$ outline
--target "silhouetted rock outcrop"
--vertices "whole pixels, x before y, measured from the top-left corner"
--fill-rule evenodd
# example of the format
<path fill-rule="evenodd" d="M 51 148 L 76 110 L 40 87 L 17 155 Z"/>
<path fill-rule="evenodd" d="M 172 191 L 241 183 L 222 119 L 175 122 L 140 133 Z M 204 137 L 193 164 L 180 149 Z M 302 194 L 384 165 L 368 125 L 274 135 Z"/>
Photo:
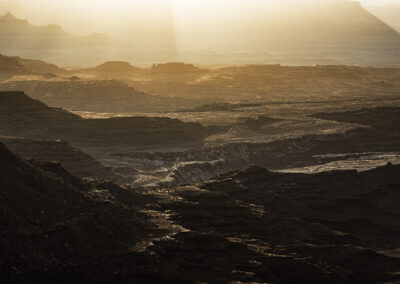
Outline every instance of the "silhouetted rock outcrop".
<path fill-rule="evenodd" d="M 192 64 L 187 64 L 180 62 L 171 62 L 169 63 L 153 65 L 151 69 L 154 73 L 161 75 L 176 74 L 176 75 L 187 74 L 203 72 L 207 72 L 209 70 L 205 69 L 202 69 Z"/>
<path fill-rule="evenodd" d="M 84 119 L 67 111 L 55 108 L 51 108 L 40 102 L 30 98 L 22 92 L 0 92 L 0 135 L 7 136 L 17 136 L 35 139 L 65 140 L 80 148 L 89 147 L 102 147 L 125 146 L 144 147 L 191 143 L 199 143 L 210 133 L 209 129 L 197 123 L 185 123 L 176 119 L 139 117 L 126 117 L 106 119 Z"/>
<path fill-rule="evenodd" d="M 43 74 L 63 74 L 67 71 L 66 70 L 54 64 L 51 64 L 41 60 L 25 59 L 22 58 L 18 60 L 27 68 L 31 71 L 36 73 Z"/>
<path fill-rule="evenodd" d="M 100 65 L 90 69 L 85 69 L 84 71 L 88 72 L 92 72 L 97 73 L 95 72 L 103 73 L 107 74 L 108 73 L 115 75 L 123 73 L 135 73 L 142 70 L 141 68 L 135 67 L 130 64 L 130 63 L 122 61 L 108 61 Z"/>
<path fill-rule="evenodd" d="M 109 36 L 102 34 L 97 34 L 85 36 L 74 36 L 64 31 L 61 27 L 56 25 L 38 26 L 32 25 L 26 20 L 17 18 L 10 13 L 8 13 L 0 17 L 0 36 L 1 40 L 0 45 L 0 52 L 9 54 L 13 54 L 17 50 L 21 56 L 37 54 L 40 58 L 45 53 L 59 52 L 63 50 L 77 50 L 89 47 L 93 48 L 101 46 L 102 48 L 106 48 L 109 43 Z"/>
<path fill-rule="evenodd" d="M 77 177 L 97 177 L 106 179 L 117 180 L 118 176 L 113 173 L 111 169 L 104 166 L 91 156 L 71 146 L 65 141 L 43 140 L 34 140 L 25 138 L 0 136 L 0 142 L 5 144 L 13 153 L 26 160 L 47 161 L 52 161 L 59 162 L 64 168 Z"/>
<path fill-rule="evenodd" d="M 0 54 L 0 82 L 6 80 L 13 78 L 13 76 L 21 76 L 36 75 L 40 75 L 47 79 L 56 77 L 55 73 L 56 74 L 62 74 L 67 71 L 61 68 L 56 65 L 45 62 L 39 60 L 25 59 L 18 57 L 11 57 Z"/>
<path fill-rule="evenodd" d="M 148 94 L 117 80 L 89 80 L 81 79 L 75 75 L 71 77 L 52 81 L 42 80 L 12 81 L 0 85 L 0 91 L 23 91 L 34 99 L 37 99 L 51 106 L 80 111 L 105 112 L 121 112 L 125 113 L 140 112 L 152 112 L 169 110 L 178 108 L 182 105 L 188 105 L 191 101 L 180 98 L 167 98 L 153 96 Z"/>
<path fill-rule="evenodd" d="M 329 120 L 352 123 L 357 124 L 373 127 L 376 131 L 389 133 L 396 134 L 396 130 L 398 135 L 398 131 L 400 127 L 400 107 L 382 107 L 380 108 L 376 108 L 364 109 L 353 111 L 342 112 L 328 113 L 320 113 L 312 115 L 312 117 Z"/>

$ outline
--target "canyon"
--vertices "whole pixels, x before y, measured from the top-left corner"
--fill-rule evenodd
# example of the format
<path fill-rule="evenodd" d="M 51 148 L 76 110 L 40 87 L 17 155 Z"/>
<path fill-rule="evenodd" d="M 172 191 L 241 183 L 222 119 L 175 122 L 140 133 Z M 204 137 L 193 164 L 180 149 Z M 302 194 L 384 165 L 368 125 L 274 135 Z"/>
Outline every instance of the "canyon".
<path fill-rule="evenodd" d="M 51 283 L 60 281 L 87 282 L 107 281 L 119 283 L 133 281 L 137 283 L 207 282 L 212 283 L 229 281 L 286 283 L 296 281 L 315 283 L 398 282 L 400 262 L 398 255 L 399 217 L 399 167 L 391 164 L 361 173 L 354 171 L 336 171 L 314 174 L 275 173 L 256 167 L 228 173 L 208 182 L 162 190 L 141 192 L 124 189 L 110 183 L 86 182 L 72 176 L 59 165 L 33 161 L 27 162 L 18 158 L 0 143 L 0 183 L 2 190 L 0 201 L 5 222 L 1 222 L 2 253 L 1 278 L 10 282 L 38 281 L 42 283 Z"/>

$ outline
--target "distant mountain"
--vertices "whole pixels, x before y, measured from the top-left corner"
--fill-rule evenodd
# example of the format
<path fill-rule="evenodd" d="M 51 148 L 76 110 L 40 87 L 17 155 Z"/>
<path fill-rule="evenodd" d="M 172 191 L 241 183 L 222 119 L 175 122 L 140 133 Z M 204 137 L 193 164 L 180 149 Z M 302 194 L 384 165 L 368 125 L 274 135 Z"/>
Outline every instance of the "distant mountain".
<path fill-rule="evenodd" d="M 100 72 L 109 73 L 107 72 L 114 73 L 126 73 L 137 72 L 143 69 L 136 67 L 135 67 L 130 64 L 131 63 L 120 61 L 108 61 L 98 66 L 91 69 L 86 69 L 95 72 Z"/>
<path fill-rule="evenodd" d="M 60 27 L 56 25 L 38 26 L 30 24 L 27 20 L 19 19 L 14 16 L 10 13 L 8 13 L 0 17 L 0 52 L 2 53 L 27 57 L 43 58 L 44 53 L 50 54 L 60 52 L 58 51 L 70 52 L 73 50 L 84 50 L 99 47 L 105 50 L 110 42 L 108 35 L 102 34 L 96 34 L 85 36 L 78 36 L 72 35 L 66 32 Z"/>
<path fill-rule="evenodd" d="M 260 1 L 248 1 L 248 6 L 245 11 L 235 14 L 229 19 L 220 21 L 213 27 L 204 28 L 193 34 L 191 30 L 191 22 L 199 21 L 199 18 L 192 19 L 187 18 L 181 34 L 182 40 L 181 45 L 186 47 L 185 59 L 196 55 L 193 51 L 197 46 L 208 47 L 210 62 L 221 62 L 254 63 L 261 62 L 289 64 L 345 64 L 399 66 L 400 62 L 400 36 L 396 31 L 381 20 L 367 11 L 357 2 L 339 1 L 312 1 L 312 5 L 306 1 L 294 1 L 290 4 L 283 5 L 279 8 L 269 10 L 263 7 Z M 211 17 L 210 22 L 214 23 L 218 20 Z"/>
<path fill-rule="evenodd" d="M 131 78 L 136 75 L 140 72 L 144 71 L 145 69 L 137 67 L 132 65 L 128 62 L 122 61 L 107 61 L 103 63 L 94 67 L 87 68 L 81 69 L 74 69 L 74 74 L 87 74 L 101 77 L 102 78 L 116 78 L 120 79 L 127 78 Z"/>
<path fill-rule="evenodd" d="M 128 37 L 120 42 L 113 42 L 108 36 L 102 35 L 75 36 L 67 33 L 58 26 L 52 25 L 42 27 L 31 25 L 28 21 L 18 19 L 9 13 L 0 18 L 0 53 L 38 59 L 47 59 L 70 66 L 96 64 L 106 57 L 111 58 L 124 58 L 138 62 L 149 64 L 155 61 L 167 62 L 176 60 L 190 62 L 233 64 L 242 64 L 279 63 L 288 65 L 335 64 L 347 64 L 367 66 L 385 66 L 396 67 L 400 66 L 400 35 L 394 28 L 393 21 L 383 20 L 367 11 L 357 2 L 340 0 L 336 1 L 311 1 L 313 3 L 303 4 L 310 1 L 295 1 L 276 9 L 269 9 L 258 1 L 249 1 L 243 11 L 235 11 L 229 14 L 224 6 L 213 13 L 184 13 L 184 19 L 179 19 L 175 33 L 162 33 L 152 34 L 154 29 L 140 29 L 140 41 L 135 37 Z M 120 62 L 110 62 L 103 66 L 98 66 L 98 71 L 107 72 L 115 68 L 127 68 Z M 169 43 L 168 47 L 161 45 L 164 41 Z"/>
<path fill-rule="evenodd" d="M 9 12 L 0 17 L 0 34 L 3 36 L 9 35 L 12 36 L 35 36 L 33 35 L 42 36 L 66 36 L 69 34 L 64 31 L 60 27 L 56 25 L 38 26 L 31 25 L 27 20 L 19 19 L 17 18 Z"/>
<path fill-rule="evenodd" d="M 186 64 L 182 62 L 168 62 L 170 63 L 160 64 L 154 64 L 151 69 L 153 73 L 160 74 L 170 74 L 177 75 L 197 73 L 207 72 L 209 70 L 205 69 L 202 69 L 192 64 Z"/>
<path fill-rule="evenodd" d="M 387 24 L 392 27 L 398 32 L 400 32 L 400 5 L 396 5 L 392 4 L 394 5 L 367 5 L 365 8 L 370 12 L 379 18 Z"/>

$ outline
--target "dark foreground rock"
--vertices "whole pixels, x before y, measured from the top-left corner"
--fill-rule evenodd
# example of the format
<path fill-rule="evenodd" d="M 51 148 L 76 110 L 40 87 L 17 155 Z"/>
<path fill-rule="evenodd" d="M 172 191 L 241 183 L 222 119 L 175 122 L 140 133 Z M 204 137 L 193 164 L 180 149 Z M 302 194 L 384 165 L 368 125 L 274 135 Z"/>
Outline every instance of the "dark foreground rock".
<path fill-rule="evenodd" d="M 0 276 L 5 282 L 28 283 L 219 283 L 235 282 L 252 283 L 396 283 L 400 280 L 400 208 L 400 166 L 390 165 L 361 173 L 354 171 L 329 172 L 311 175 L 275 173 L 256 167 L 223 175 L 212 181 L 197 185 L 139 193 L 134 190 L 122 189 L 110 183 L 84 182 L 70 174 L 57 164 L 21 160 L 0 144 L 0 229 L 1 247 Z"/>
<path fill-rule="evenodd" d="M 212 265 L 214 270 L 225 269 L 230 272 L 221 277 L 216 273 L 207 274 L 205 268 L 204 275 L 198 275 L 197 281 L 223 282 L 223 277 L 233 277 L 227 279 L 246 282 L 279 283 L 382 283 L 386 281 L 399 281 L 400 261 L 399 255 L 400 223 L 400 211 L 397 205 L 400 200 L 400 167 L 389 165 L 364 173 L 353 171 L 323 173 L 314 175 L 273 173 L 261 168 L 251 168 L 245 171 L 234 172 L 220 177 L 214 181 L 202 184 L 197 187 L 184 187 L 174 190 L 171 195 L 175 197 L 165 203 L 163 209 L 172 210 L 174 220 L 191 231 L 226 238 L 227 244 L 220 241 L 218 246 L 214 245 L 215 241 L 206 240 L 207 248 L 191 247 L 175 251 L 171 261 L 182 268 L 197 270 L 197 267 L 207 267 L 213 261 L 212 254 L 218 254 L 222 261 Z M 181 251 L 191 250 L 190 254 Z"/>
<path fill-rule="evenodd" d="M 4 283 L 14 282 L 23 283 L 37 283 L 51 280 L 52 274 L 61 271 L 64 266 L 72 266 L 88 263 L 95 263 L 129 251 L 131 247 L 142 240 L 144 236 L 145 220 L 139 213 L 129 210 L 115 200 L 109 200 L 90 193 L 100 190 L 82 182 L 77 177 L 72 176 L 57 164 L 33 162 L 29 163 L 17 158 L 0 143 L 0 234 L 1 244 L 0 277 Z"/>

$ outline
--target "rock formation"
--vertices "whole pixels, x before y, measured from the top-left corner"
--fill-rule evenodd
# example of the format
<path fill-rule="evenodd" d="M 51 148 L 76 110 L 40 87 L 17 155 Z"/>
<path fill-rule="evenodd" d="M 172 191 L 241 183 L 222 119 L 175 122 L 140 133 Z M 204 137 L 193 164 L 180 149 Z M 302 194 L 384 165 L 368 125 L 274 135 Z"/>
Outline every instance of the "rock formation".
<path fill-rule="evenodd" d="M 10 57 L 2 55 L 0 55 L 0 82 L 4 80 L 5 80 L 9 79 L 15 75 L 28 75 L 32 74 L 32 71 L 30 70 L 24 65 L 20 62 L 18 57 Z"/>
<path fill-rule="evenodd" d="M 27 20 L 19 19 L 9 13 L 0 17 L 0 52 L 7 54 L 24 56 L 32 56 L 36 59 L 46 59 L 45 56 L 53 55 L 54 56 L 61 56 L 62 53 L 68 51 L 82 52 L 86 51 L 90 48 L 101 48 L 106 51 L 110 43 L 110 39 L 108 35 L 102 34 L 96 34 L 84 36 L 78 36 L 72 35 L 66 32 L 60 27 L 56 25 L 38 26 L 30 24 Z"/>
<path fill-rule="evenodd" d="M 78 147 L 84 149 L 100 147 L 145 147 L 168 145 L 176 145 L 189 143 L 201 143 L 204 138 L 211 133 L 211 130 L 197 123 L 185 123 L 175 119 L 164 118 L 128 117 L 105 119 L 84 119 L 65 110 L 49 107 L 43 103 L 30 98 L 22 92 L 0 92 L 0 135 L 7 136 L 17 136 L 34 139 L 65 140 Z"/>
<path fill-rule="evenodd" d="M 151 191 L 142 194 L 110 184 L 86 183 L 72 176 L 57 164 L 22 161 L 0 144 L 0 236 L 2 240 L 1 279 L 7 282 L 39 282 L 43 283 L 70 282 L 182 283 L 193 282 L 219 283 L 224 282 L 267 283 L 366 283 L 399 282 L 400 259 L 397 252 L 400 238 L 399 181 L 400 167 L 391 164 L 367 172 L 339 171 L 311 175 L 274 173 L 258 167 L 229 173 L 204 183 L 165 190 Z"/>
<path fill-rule="evenodd" d="M 118 176 L 113 173 L 111 169 L 104 166 L 91 156 L 78 149 L 71 147 L 66 141 L 42 140 L 34 140 L 25 138 L 0 136 L 0 142 L 5 144 L 13 153 L 26 160 L 46 161 L 53 162 L 59 162 L 61 166 L 77 177 L 96 177 L 105 179 L 118 181 Z"/>
<path fill-rule="evenodd" d="M 89 193 L 89 191 L 96 192 L 96 188 L 83 183 L 78 179 L 72 176 L 57 164 L 26 162 L 13 155 L 4 145 L 0 144 L 0 208 L 1 213 L 0 232 L 2 243 L 1 247 L 0 276 L 4 282 L 50 282 L 54 274 L 60 273 L 60 269 L 67 266 L 71 267 L 99 262 L 103 260 L 129 251 L 131 246 L 143 239 L 144 221 L 139 218 L 139 214 L 127 209 L 116 201 L 112 202 Z"/>
<path fill-rule="evenodd" d="M 0 84 L 0 90 L 5 91 L 23 91 L 31 97 L 39 100 L 51 106 L 60 107 L 71 110 L 80 111 L 105 112 L 120 112 L 124 113 L 141 112 L 153 112 L 169 110 L 176 108 L 182 108 L 182 106 L 190 105 L 189 99 L 175 98 L 169 98 L 153 96 L 138 90 L 120 81 L 103 79 L 104 80 L 85 80 L 78 77 L 73 77 L 68 80 L 61 78 L 58 80 L 37 80 L 15 81 Z"/>

